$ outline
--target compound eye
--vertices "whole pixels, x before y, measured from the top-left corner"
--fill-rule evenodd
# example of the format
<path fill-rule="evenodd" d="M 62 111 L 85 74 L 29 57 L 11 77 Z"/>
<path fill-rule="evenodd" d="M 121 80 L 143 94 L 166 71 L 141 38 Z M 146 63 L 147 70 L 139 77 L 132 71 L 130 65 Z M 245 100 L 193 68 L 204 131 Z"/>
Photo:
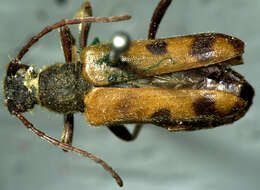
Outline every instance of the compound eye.
<path fill-rule="evenodd" d="M 16 101 L 11 100 L 7 100 L 7 107 L 10 113 L 12 114 L 13 109 L 14 110 L 20 112 L 22 112 L 22 110 L 19 110 L 16 105 L 15 102 Z"/>
<path fill-rule="evenodd" d="M 19 69 L 24 68 L 26 70 L 28 66 L 25 66 L 27 65 L 17 63 L 15 60 L 13 60 L 8 64 L 7 71 L 7 76 L 10 77 L 15 75 Z"/>

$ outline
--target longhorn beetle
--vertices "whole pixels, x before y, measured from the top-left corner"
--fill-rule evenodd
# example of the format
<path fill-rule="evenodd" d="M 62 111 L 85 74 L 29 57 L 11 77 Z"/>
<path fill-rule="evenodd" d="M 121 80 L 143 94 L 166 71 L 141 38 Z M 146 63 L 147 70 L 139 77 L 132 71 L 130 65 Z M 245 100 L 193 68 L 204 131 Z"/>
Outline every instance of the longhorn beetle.
<path fill-rule="evenodd" d="M 160 39 L 155 39 L 158 26 L 172 0 L 161 0 L 154 11 L 151 21 L 147 40 L 130 41 L 128 35 L 119 32 L 113 39 L 113 43 L 106 43 L 87 46 L 87 37 L 91 22 L 110 22 L 126 20 L 131 17 L 127 15 L 118 17 L 92 17 L 92 10 L 89 2 L 84 3 L 78 11 L 75 19 L 69 20 L 62 20 L 53 25 L 46 27 L 37 35 L 32 38 L 21 50 L 16 58 L 11 60 L 7 67 L 7 72 L 4 82 L 5 103 L 10 113 L 22 121 L 25 126 L 37 135 L 49 142 L 60 147 L 66 151 L 73 151 L 91 159 L 99 164 L 113 176 L 119 185 L 123 185 L 121 178 L 109 165 L 89 152 L 76 148 L 72 146 L 73 124 L 73 114 L 77 112 L 84 112 L 87 121 L 93 125 L 105 125 L 117 136 L 122 139 L 128 141 L 135 139 L 143 123 L 151 123 L 171 131 L 206 129 L 234 122 L 243 116 L 247 111 L 252 103 L 254 91 L 250 84 L 239 74 L 232 70 L 230 66 L 243 63 L 242 56 L 244 49 L 243 41 L 228 35 L 216 33 L 206 33 Z M 32 45 L 49 32 L 58 28 L 66 64 L 54 64 L 38 72 L 33 67 L 21 63 L 22 58 Z M 48 136 L 33 126 L 21 113 L 32 109 L 36 103 L 52 111 L 64 115 L 64 127 L 62 136 L 60 141 Z M 79 36 L 80 54 L 78 57 L 75 42 L 68 25 L 80 24 Z M 122 124 L 136 123 L 136 127 L 132 135 Z"/>

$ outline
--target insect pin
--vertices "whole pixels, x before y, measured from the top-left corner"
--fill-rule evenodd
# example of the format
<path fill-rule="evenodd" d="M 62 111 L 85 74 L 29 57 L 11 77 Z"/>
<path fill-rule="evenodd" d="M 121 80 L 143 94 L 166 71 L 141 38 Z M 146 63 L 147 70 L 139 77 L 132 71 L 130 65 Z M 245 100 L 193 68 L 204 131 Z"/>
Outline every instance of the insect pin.
<path fill-rule="evenodd" d="M 89 2 L 84 3 L 77 13 L 76 18 L 71 20 L 62 20 L 53 25 L 46 27 L 23 47 L 16 58 L 9 63 L 4 83 L 5 101 L 10 113 L 22 121 L 25 126 L 37 135 L 49 142 L 60 147 L 66 151 L 73 151 L 91 159 L 99 164 L 113 176 L 121 187 L 123 182 L 117 173 L 105 162 L 91 153 L 72 146 L 73 126 L 73 114 L 77 112 L 84 112 L 87 121 L 93 125 L 105 125 L 117 136 L 123 140 L 130 141 L 136 138 L 143 124 L 148 123 L 173 131 L 193 130 L 210 128 L 231 123 L 243 117 L 252 103 L 254 91 L 250 84 L 239 74 L 231 69 L 230 66 L 243 63 L 242 56 L 244 49 L 244 43 L 237 38 L 219 33 L 205 33 L 159 39 L 155 39 L 156 32 L 163 16 L 172 0 L 161 0 L 157 6 L 152 17 L 147 40 L 130 41 L 129 36 L 122 32 L 115 35 L 111 43 L 98 43 L 94 45 L 87 46 L 87 37 L 91 22 L 111 22 L 131 19 L 128 15 L 116 17 L 92 17 L 92 9 Z M 58 28 L 66 63 L 50 65 L 38 73 L 33 67 L 21 63 L 22 58 L 32 45 L 48 33 Z M 21 114 L 32 109 L 36 103 L 52 111 L 64 115 L 64 127 L 62 136 L 60 141 L 49 136 L 36 128 Z M 78 57 L 75 41 L 68 26 L 74 24 L 79 24 L 79 34 L 80 54 Z M 132 134 L 122 124 L 137 124 Z"/>

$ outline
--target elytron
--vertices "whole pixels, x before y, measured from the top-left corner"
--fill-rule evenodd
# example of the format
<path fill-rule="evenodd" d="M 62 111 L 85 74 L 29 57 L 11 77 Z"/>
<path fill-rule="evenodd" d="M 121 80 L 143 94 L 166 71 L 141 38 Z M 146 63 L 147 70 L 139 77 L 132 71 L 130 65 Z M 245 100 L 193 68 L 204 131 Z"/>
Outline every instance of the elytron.
<path fill-rule="evenodd" d="M 131 41 L 128 35 L 123 32 L 117 33 L 111 43 L 102 43 L 96 42 L 88 46 L 87 39 L 91 22 L 113 22 L 131 19 L 128 15 L 116 17 L 92 17 L 92 9 L 89 2 L 84 3 L 78 11 L 75 19 L 69 20 L 62 20 L 53 25 L 48 26 L 30 40 L 22 49 L 16 58 L 11 60 L 8 65 L 4 84 L 5 102 L 9 112 L 19 118 L 25 126 L 44 139 L 60 147 L 65 151 L 74 151 L 102 165 L 115 179 L 119 185 L 123 185 L 121 178 L 109 165 L 89 152 L 73 147 L 72 142 L 74 123 L 73 114 L 77 112 L 84 112 L 87 122 L 96 126 L 104 125 L 108 127 L 115 135 L 124 140 L 129 141 L 136 138 L 142 125 L 148 123 L 173 131 L 193 130 L 211 128 L 231 123 L 243 117 L 251 105 L 254 94 L 254 90 L 244 77 L 231 69 L 231 66 L 243 63 L 242 56 L 244 52 L 244 42 L 235 37 L 218 33 L 205 33 L 159 39 L 155 39 L 156 32 L 163 16 L 172 0 L 161 0 L 157 6 L 152 17 L 147 40 L 141 40 Z M 47 67 L 39 72 L 31 65 L 22 64 L 21 60 L 31 46 L 48 33 L 57 28 L 59 29 L 60 37 L 66 63 L 58 63 Z M 51 111 L 64 115 L 64 127 L 62 136 L 60 141 L 48 136 L 33 126 L 22 114 L 33 109 L 36 104 L 46 108 Z M 79 24 L 79 55 L 72 35 L 68 26 L 72 24 Z M 135 129 L 132 134 L 125 128 L 123 124 L 136 124 Z"/>

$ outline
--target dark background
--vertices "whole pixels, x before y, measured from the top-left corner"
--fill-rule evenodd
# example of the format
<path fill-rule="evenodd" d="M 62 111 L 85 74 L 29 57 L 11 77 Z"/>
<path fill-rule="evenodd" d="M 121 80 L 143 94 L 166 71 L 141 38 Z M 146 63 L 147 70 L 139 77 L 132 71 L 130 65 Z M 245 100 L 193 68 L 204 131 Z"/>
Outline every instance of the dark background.
<path fill-rule="evenodd" d="M 200 190 L 210 190 L 229 189 L 242 190 L 246 189 L 255 190 L 259 189 L 260 183 L 260 169 L 259 160 L 260 156 L 259 101 L 259 71 L 260 27 L 259 22 L 260 0 L 231 0 L 227 1 L 215 0 L 174 0 L 167 13 L 160 27 L 158 37 L 164 37 L 203 32 L 220 32 L 235 36 L 246 42 L 246 51 L 244 56 L 245 64 L 234 68 L 239 72 L 254 86 L 256 93 L 253 105 L 245 117 L 231 125 L 209 130 L 189 132 L 170 133 L 160 128 L 147 124 L 136 141 L 129 143 L 121 141 L 115 137 L 104 127 L 88 127 L 83 114 L 76 115 L 74 145 L 87 150 L 101 157 L 119 172 L 125 183 L 124 189 L 161 190 L 171 189 Z M 64 153 L 59 149 L 43 141 L 24 128 L 18 120 L 10 116 L 6 108 L 2 106 L 0 113 L 1 128 L 0 137 L 0 190 L 21 189 L 54 190 L 61 189 L 119 189 L 113 179 L 99 166 L 89 160 L 72 153 Z M 0 73 L 2 79 L 6 71 L 5 66 L 9 61 L 8 55 L 15 57 L 20 49 L 30 38 L 44 27 L 54 23 L 62 18 L 72 18 L 83 1 L 27 0 L 1 0 L 0 7 Z M 108 41 L 114 31 L 122 30 L 128 32 L 133 39 L 146 39 L 150 18 L 155 7 L 159 0 L 96 0 L 92 2 L 94 16 L 111 16 L 129 14 L 133 16 L 130 21 L 110 24 L 92 24 L 89 40 L 97 36 L 103 41 Z M 23 63 L 30 64 L 36 64 L 39 68 L 55 62 L 63 62 L 63 57 L 57 31 L 54 31 L 35 45 L 24 58 Z M 37 106 L 34 111 L 25 115 L 42 130 L 53 137 L 60 138 L 62 129 L 62 116 L 49 112 Z M 1 105 L 5 101 L 1 95 Z M 75 36 L 77 27 L 73 27 Z"/>

